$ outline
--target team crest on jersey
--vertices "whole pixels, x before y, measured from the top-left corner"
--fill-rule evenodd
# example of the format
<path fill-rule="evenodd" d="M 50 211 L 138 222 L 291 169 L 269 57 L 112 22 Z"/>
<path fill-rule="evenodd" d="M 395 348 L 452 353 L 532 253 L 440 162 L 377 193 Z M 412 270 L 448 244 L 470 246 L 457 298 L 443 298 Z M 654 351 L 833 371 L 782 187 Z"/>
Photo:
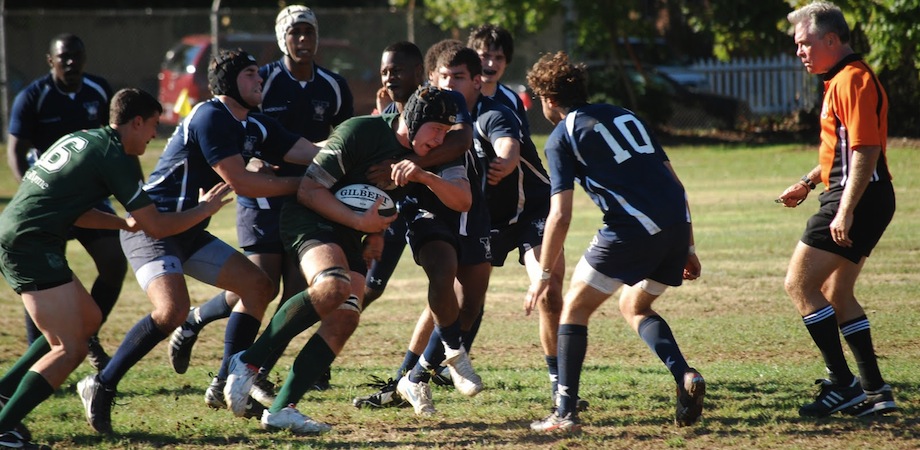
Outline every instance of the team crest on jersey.
<path fill-rule="evenodd" d="M 485 255 L 486 258 L 490 259 L 492 258 L 491 247 L 491 239 L 488 237 L 482 237 L 484 238 L 480 238 L 480 242 L 483 246 Z"/>
<path fill-rule="evenodd" d="M 322 121 L 324 119 L 326 111 L 329 107 L 329 102 L 321 101 L 317 100 L 313 100 L 312 103 L 314 111 L 314 120 Z"/>
<path fill-rule="evenodd" d="M 533 220 L 533 225 L 536 227 L 538 235 L 542 237 L 544 234 L 546 224 L 546 220 L 545 218 L 541 218 L 534 221 Z"/>
<path fill-rule="evenodd" d="M 66 267 L 66 263 L 64 259 L 60 255 L 53 253 L 45 253 L 46 259 L 49 266 L 54 269 L 61 269 Z"/>
<path fill-rule="evenodd" d="M 85 102 L 83 105 L 87 113 L 87 119 L 92 120 L 98 120 L 99 110 L 99 102 L 95 101 L 90 102 Z"/>
<path fill-rule="evenodd" d="M 254 150 L 255 146 L 256 138 L 255 136 L 246 136 L 245 140 L 243 144 L 242 153 L 243 158 L 250 158 L 254 156 Z"/>

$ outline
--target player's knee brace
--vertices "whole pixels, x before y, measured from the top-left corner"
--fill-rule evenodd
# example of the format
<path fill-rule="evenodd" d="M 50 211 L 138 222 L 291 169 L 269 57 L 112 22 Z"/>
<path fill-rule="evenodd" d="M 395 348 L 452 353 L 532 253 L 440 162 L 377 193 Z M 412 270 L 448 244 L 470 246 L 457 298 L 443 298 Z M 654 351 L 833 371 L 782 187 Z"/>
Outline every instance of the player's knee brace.
<path fill-rule="evenodd" d="M 351 284 L 351 277 L 348 269 L 341 267 L 335 266 L 323 270 L 316 274 L 310 284 L 311 286 L 315 286 L 320 282 L 327 278 L 342 281 L 347 284 Z"/>
<path fill-rule="evenodd" d="M 353 294 L 348 297 L 349 298 L 336 309 L 348 311 L 353 311 L 359 314 L 362 312 L 361 303 L 359 299 L 356 295 Z"/>

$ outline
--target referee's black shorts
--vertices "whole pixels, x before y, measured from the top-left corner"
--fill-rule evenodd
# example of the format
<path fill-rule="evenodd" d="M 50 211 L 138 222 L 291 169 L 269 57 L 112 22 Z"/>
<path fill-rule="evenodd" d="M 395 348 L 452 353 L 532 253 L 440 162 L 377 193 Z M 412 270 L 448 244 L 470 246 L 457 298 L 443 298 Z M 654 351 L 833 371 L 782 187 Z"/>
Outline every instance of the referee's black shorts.
<path fill-rule="evenodd" d="M 838 210 L 840 201 L 840 192 L 825 192 L 821 194 L 819 211 L 809 219 L 801 240 L 804 244 L 839 255 L 858 264 L 863 257 L 868 257 L 892 219 L 895 209 L 895 197 L 893 187 L 890 181 L 870 182 L 854 211 L 853 225 L 848 235 L 854 244 L 848 248 L 837 245 L 832 239 L 829 227 Z"/>

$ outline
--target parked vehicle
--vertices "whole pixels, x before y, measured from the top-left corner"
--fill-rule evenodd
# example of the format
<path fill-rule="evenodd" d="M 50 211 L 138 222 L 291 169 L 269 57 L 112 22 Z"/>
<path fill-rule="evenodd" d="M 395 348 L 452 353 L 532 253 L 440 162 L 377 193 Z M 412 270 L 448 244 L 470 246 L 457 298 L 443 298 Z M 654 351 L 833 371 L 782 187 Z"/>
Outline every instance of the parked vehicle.
<path fill-rule="evenodd" d="M 158 98 L 165 109 L 160 121 L 162 125 L 174 126 L 192 105 L 211 97 L 207 81 L 207 70 L 211 55 L 211 44 L 210 35 L 204 34 L 187 35 L 166 52 L 158 77 L 159 87 Z M 315 62 L 345 77 L 354 97 L 356 114 L 370 114 L 375 106 L 375 94 L 380 85 L 378 72 L 379 60 L 368 61 L 345 39 L 323 38 Z M 273 34 L 234 33 L 220 36 L 220 48 L 241 48 L 254 56 L 260 65 L 279 59 L 282 55 Z"/>
<path fill-rule="evenodd" d="M 750 107 L 746 101 L 728 96 L 692 90 L 655 67 L 647 67 L 642 70 L 630 65 L 624 65 L 620 74 L 615 68 L 593 66 L 589 68 L 590 92 L 594 93 L 596 100 L 611 102 L 632 109 L 652 123 L 677 128 L 701 128 L 736 129 L 744 122 L 751 119 L 752 115 Z M 635 104 L 630 104 L 631 100 L 623 81 L 624 74 L 634 94 Z"/>

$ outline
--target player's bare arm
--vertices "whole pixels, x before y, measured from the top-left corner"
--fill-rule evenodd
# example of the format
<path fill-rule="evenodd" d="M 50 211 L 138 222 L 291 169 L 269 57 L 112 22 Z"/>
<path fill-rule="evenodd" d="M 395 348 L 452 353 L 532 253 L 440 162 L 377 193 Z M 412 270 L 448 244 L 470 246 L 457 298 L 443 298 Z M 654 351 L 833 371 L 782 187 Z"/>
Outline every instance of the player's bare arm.
<path fill-rule="evenodd" d="M 424 168 L 430 168 L 453 161 L 462 155 L 471 147 L 473 134 L 472 127 L 468 124 L 455 124 L 447 133 L 441 145 L 432 149 L 424 157 L 413 153 L 405 158 Z M 387 188 L 392 181 L 391 176 L 392 165 L 398 160 L 387 160 L 371 167 L 366 174 L 369 181 L 380 188 Z"/>
<path fill-rule="evenodd" d="M 496 140 L 493 144 L 496 156 L 490 163 L 489 170 L 487 174 L 487 182 L 491 185 L 496 185 L 505 177 L 512 173 L 519 163 L 520 159 L 520 141 L 509 137 L 503 137 Z"/>
<path fill-rule="evenodd" d="M 812 189 L 811 186 L 816 185 L 820 178 L 820 165 L 810 170 L 801 180 L 790 186 L 776 199 L 776 202 L 782 204 L 786 207 L 793 208 L 799 205 L 805 200 Z"/>
<path fill-rule="evenodd" d="M 850 168 L 847 180 L 836 215 L 830 225 L 831 236 L 836 244 L 845 247 L 852 247 L 852 241 L 849 236 L 853 221 L 853 214 L 869 183 L 881 152 L 881 146 L 868 146 L 854 149 L 850 162 Z"/>
<path fill-rule="evenodd" d="M 558 258 L 562 255 L 564 243 L 571 223 L 573 203 L 573 190 L 569 189 L 552 195 L 550 199 L 551 206 L 546 222 L 540 253 L 540 260 L 541 272 L 551 272 L 556 265 Z M 529 315 L 536 306 L 539 299 L 546 297 L 549 286 L 549 280 L 532 280 L 531 284 L 525 297 L 524 304 L 525 313 Z"/>
<path fill-rule="evenodd" d="M 162 213 L 157 210 L 155 205 L 151 204 L 130 212 L 132 217 L 137 223 L 138 227 L 151 237 L 158 239 L 177 234 L 185 231 L 211 216 L 233 199 L 226 198 L 232 190 L 227 183 L 218 183 L 206 192 L 199 188 L 199 203 L 193 208 L 184 211 L 171 213 Z"/>
<path fill-rule="evenodd" d="M 239 195 L 250 197 L 271 197 L 295 194 L 300 183 L 300 179 L 296 177 L 278 177 L 268 174 L 246 171 L 246 164 L 241 155 L 234 155 L 223 159 L 216 163 L 213 168 L 230 187 Z"/>
<path fill-rule="evenodd" d="M 310 164 L 321 147 L 304 138 L 299 138 L 284 156 L 284 160 L 287 162 L 306 166 Z"/>
<path fill-rule="evenodd" d="M 392 172 L 392 179 L 399 186 L 403 186 L 410 182 L 414 182 L 426 185 L 441 201 L 446 206 L 456 211 L 462 212 L 469 211 L 472 205 L 472 196 L 469 180 L 457 177 L 448 179 L 423 169 L 412 161 L 404 160 L 393 165 Z M 457 166 L 458 170 L 465 170 L 461 166 Z"/>
<path fill-rule="evenodd" d="M 137 227 L 133 220 L 130 224 L 126 219 L 110 213 L 95 209 L 91 209 L 75 220 L 74 225 L 79 227 L 93 229 L 123 230 L 136 231 L 131 229 Z"/>
<path fill-rule="evenodd" d="M 363 213 L 355 212 L 342 203 L 324 186 L 307 175 L 301 178 L 297 194 L 298 202 L 314 211 L 327 219 L 365 233 L 378 233 L 386 230 L 390 223 L 396 219 L 397 215 L 386 217 L 380 215 L 377 211 L 384 198 L 380 198 L 373 206 Z"/>
<path fill-rule="evenodd" d="M 21 182 L 23 175 L 29 168 L 27 157 L 28 152 L 33 146 L 31 140 L 27 139 L 21 139 L 11 134 L 8 135 L 7 155 L 8 163 L 11 171 L 16 180 Z"/>
<path fill-rule="evenodd" d="M 690 240 L 689 238 L 690 251 L 688 254 L 688 259 L 684 269 L 682 277 L 686 280 L 696 280 L 701 274 L 701 264 L 698 257 L 695 252 L 695 242 L 692 223 L 690 225 Z M 676 172 L 668 160 L 663 163 L 668 169 L 671 174 L 680 186 L 684 187 Z M 686 204 L 688 217 L 692 217 L 690 211 L 689 199 L 687 199 Z"/>

